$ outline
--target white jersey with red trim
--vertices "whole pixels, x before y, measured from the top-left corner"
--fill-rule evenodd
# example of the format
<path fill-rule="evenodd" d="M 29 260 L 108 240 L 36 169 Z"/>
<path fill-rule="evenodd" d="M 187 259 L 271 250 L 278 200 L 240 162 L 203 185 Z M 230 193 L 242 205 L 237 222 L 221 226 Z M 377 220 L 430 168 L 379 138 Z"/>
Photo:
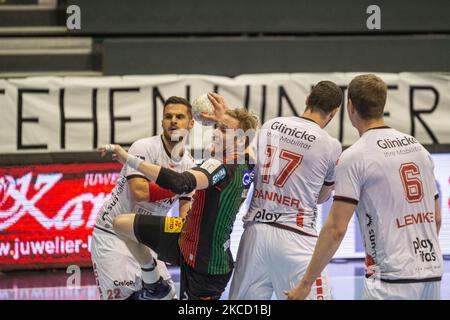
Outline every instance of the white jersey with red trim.
<path fill-rule="evenodd" d="M 443 272 L 443 262 L 437 232 L 435 217 L 435 199 L 437 191 L 433 170 L 434 166 L 430 155 L 414 137 L 385 126 L 367 130 L 357 142 L 343 153 L 336 168 L 335 200 L 346 201 L 357 204 L 356 210 L 366 251 L 366 276 L 389 281 L 410 282 L 425 280 L 439 280 Z"/>
<path fill-rule="evenodd" d="M 128 180 L 136 176 L 146 178 L 143 174 L 125 165 L 120 172 L 120 176 L 112 192 L 110 197 L 103 205 L 97 217 L 96 226 L 108 229 L 112 229 L 112 223 L 115 217 L 121 214 L 133 212 L 139 214 L 145 214 L 166 215 L 178 197 L 178 195 L 173 196 L 172 198 L 154 202 L 143 201 L 135 203 L 128 187 Z M 154 136 L 138 140 L 132 144 L 128 151 L 129 153 L 138 157 L 150 163 L 174 170 L 174 171 L 181 172 L 191 169 L 196 163 L 185 146 L 183 156 L 177 161 L 172 159 L 162 140 L 162 136 Z"/>
<path fill-rule="evenodd" d="M 266 122 L 262 127 L 258 135 L 258 158 L 255 174 L 254 191 L 249 210 L 244 218 L 244 222 L 253 221 L 285 225 L 299 230 L 310 235 L 316 236 L 317 199 L 323 184 L 330 185 L 334 184 L 334 168 L 342 149 L 339 141 L 333 138 L 315 122 L 309 119 L 301 117 L 279 117 Z"/>

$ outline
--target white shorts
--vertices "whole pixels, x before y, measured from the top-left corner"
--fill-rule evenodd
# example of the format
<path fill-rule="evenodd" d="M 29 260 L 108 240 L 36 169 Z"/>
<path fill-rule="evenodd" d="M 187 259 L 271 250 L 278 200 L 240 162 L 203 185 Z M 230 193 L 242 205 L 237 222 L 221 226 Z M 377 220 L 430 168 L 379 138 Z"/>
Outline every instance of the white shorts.
<path fill-rule="evenodd" d="M 406 283 L 391 283 L 385 282 L 375 279 L 366 278 L 364 282 L 363 297 L 364 300 L 440 300 L 440 287 L 441 283 L 440 281 L 430 282 Z"/>
<path fill-rule="evenodd" d="M 140 266 L 128 249 L 125 243 L 115 235 L 95 228 L 92 236 L 91 257 L 97 284 L 101 299 L 126 299 L 136 291 L 141 289 L 142 283 Z M 164 262 L 158 260 L 157 266 L 162 277 L 167 280 L 174 286 L 171 280 L 170 275 Z M 153 256 L 156 257 L 155 253 L 151 251 Z"/>
<path fill-rule="evenodd" d="M 278 300 L 286 299 L 284 292 L 294 287 L 303 276 L 310 261 L 313 253 L 317 238 L 308 236 L 262 223 L 250 223 L 245 229 L 240 242 L 236 260 L 236 264 L 230 290 L 229 299 L 234 300 L 248 299 L 259 300 L 270 300 L 274 291 Z M 329 287 L 326 271 L 324 270 L 313 286 L 307 300 L 331 299 L 331 291 Z"/>

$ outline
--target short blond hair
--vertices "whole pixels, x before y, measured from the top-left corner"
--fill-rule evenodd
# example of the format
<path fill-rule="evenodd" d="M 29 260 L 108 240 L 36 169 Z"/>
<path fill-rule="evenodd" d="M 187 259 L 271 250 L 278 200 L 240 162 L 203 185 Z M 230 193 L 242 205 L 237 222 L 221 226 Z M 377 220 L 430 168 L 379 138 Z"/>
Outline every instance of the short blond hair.
<path fill-rule="evenodd" d="M 243 108 L 239 108 L 231 109 L 226 110 L 226 114 L 230 116 L 239 121 L 239 125 L 240 127 L 244 132 L 250 129 L 257 129 L 259 121 L 258 120 L 257 116 L 250 112 L 246 109 L 242 107 Z"/>
<path fill-rule="evenodd" d="M 259 122 L 258 117 L 254 114 L 250 112 L 245 108 L 241 108 L 229 109 L 226 110 L 226 114 L 239 121 L 239 128 L 242 129 L 246 134 L 248 130 L 253 130 L 253 135 L 247 137 L 245 144 L 247 148 L 256 134 L 256 130 L 259 126 Z"/>

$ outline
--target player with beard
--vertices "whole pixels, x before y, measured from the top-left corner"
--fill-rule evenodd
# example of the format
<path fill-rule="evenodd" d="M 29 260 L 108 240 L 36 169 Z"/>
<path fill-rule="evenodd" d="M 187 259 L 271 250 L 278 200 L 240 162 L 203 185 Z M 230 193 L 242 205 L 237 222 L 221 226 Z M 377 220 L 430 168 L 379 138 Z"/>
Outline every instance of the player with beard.
<path fill-rule="evenodd" d="M 258 135 L 258 159 L 255 171 L 254 191 L 248 212 L 244 217 L 244 231 L 240 241 L 236 262 L 236 266 L 230 290 L 230 299 L 236 300 L 247 299 L 268 300 L 275 293 L 278 299 L 285 299 L 284 291 L 301 278 L 312 255 L 317 238 L 316 224 L 317 212 L 316 206 L 329 198 L 334 184 L 334 169 L 341 150 L 340 142 L 329 135 L 324 129 L 338 111 L 343 99 L 342 91 L 335 83 L 328 81 L 321 81 L 314 86 L 306 100 L 306 108 L 301 117 L 280 117 L 269 120 L 262 127 Z M 309 299 L 330 299 L 331 295 L 325 272 L 317 277 Z"/>
<path fill-rule="evenodd" d="M 132 299 L 136 297 L 135 293 L 142 288 L 142 276 L 147 265 L 134 258 L 130 251 L 135 248 L 128 248 L 126 243 L 121 240 L 113 230 L 113 224 L 114 218 L 123 214 L 133 212 L 139 215 L 150 215 L 165 216 L 178 198 L 179 202 L 179 213 L 184 216 L 190 208 L 190 194 L 179 196 L 155 184 L 138 171 L 124 165 L 120 173 L 120 176 L 110 197 L 102 207 L 97 217 L 92 239 L 92 245 L 91 256 L 101 299 Z M 194 161 L 185 145 L 186 134 L 192 128 L 194 123 L 191 112 L 191 104 L 186 100 L 179 97 L 171 97 L 165 101 L 162 124 L 163 134 L 138 140 L 131 145 L 129 153 L 141 159 L 157 164 L 175 171 L 182 172 L 194 166 Z M 155 292 L 155 299 L 165 298 L 170 299 L 175 296 L 175 289 L 165 264 L 161 262 L 158 266 L 158 270 L 162 276 L 161 281 L 165 282 L 170 290 L 166 292 Z"/>

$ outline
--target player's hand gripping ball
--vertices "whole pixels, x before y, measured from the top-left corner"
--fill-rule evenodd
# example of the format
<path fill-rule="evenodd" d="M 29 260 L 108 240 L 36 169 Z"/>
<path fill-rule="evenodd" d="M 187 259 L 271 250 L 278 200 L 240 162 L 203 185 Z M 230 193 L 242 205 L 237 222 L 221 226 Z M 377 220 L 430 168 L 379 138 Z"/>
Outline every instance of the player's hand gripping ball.
<path fill-rule="evenodd" d="M 202 112 L 208 114 L 212 116 L 214 115 L 214 107 L 208 97 L 207 94 L 203 94 L 195 99 L 192 104 L 192 111 L 194 120 L 200 123 L 204 126 L 210 126 L 215 124 L 216 123 L 212 120 L 203 118 L 202 116 Z"/>

